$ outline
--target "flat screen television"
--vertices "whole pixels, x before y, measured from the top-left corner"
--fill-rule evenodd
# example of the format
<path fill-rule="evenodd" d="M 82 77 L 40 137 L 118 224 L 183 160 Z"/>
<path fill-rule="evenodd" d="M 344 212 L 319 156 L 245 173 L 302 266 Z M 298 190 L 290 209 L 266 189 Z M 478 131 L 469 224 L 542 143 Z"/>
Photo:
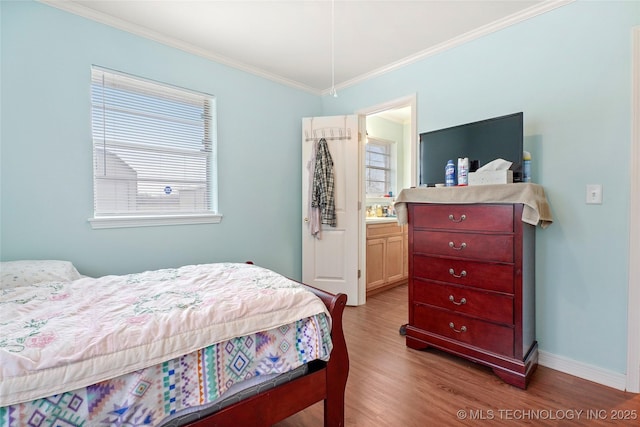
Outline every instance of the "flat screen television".
<path fill-rule="evenodd" d="M 479 168 L 495 159 L 501 158 L 513 163 L 511 167 L 514 182 L 522 182 L 523 142 L 523 112 L 512 114 L 428 132 L 420 134 L 419 180 L 421 186 L 433 186 L 437 183 L 445 183 L 445 166 L 448 160 L 452 160 L 457 168 L 457 159 L 461 157 L 468 157 L 471 166 L 472 161 L 477 160 Z"/>

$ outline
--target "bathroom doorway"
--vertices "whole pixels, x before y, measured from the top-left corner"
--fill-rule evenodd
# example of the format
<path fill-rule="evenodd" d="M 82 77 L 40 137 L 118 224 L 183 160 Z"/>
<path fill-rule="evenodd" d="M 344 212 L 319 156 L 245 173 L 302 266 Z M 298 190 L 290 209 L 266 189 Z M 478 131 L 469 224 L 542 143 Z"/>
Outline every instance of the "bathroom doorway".
<path fill-rule="evenodd" d="M 397 226 L 393 204 L 400 190 L 417 185 L 417 166 L 416 97 L 414 95 L 358 111 L 366 120 L 366 138 L 362 150 L 364 169 L 362 186 L 363 190 L 362 228 L 360 244 L 364 270 L 364 281 L 367 296 L 404 284 L 407 280 L 408 271 L 406 226 Z"/>

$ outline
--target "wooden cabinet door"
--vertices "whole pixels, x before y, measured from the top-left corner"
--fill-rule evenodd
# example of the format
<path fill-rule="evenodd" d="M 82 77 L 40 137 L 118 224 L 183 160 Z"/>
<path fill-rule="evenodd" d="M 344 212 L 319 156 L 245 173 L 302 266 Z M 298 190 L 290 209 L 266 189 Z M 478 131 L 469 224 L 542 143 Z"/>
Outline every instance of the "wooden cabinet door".
<path fill-rule="evenodd" d="M 366 252 L 366 285 L 367 291 L 383 285 L 386 283 L 386 264 L 385 260 L 387 251 L 387 238 L 376 238 L 374 239 L 367 239 Z"/>
<path fill-rule="evenodd" d="M 387 282 L 395 282 L 403 279 L 404 275 L 404 240 L 402 235 L 397 236 L 391 236 L 387 238 L 386 273 Z"/>

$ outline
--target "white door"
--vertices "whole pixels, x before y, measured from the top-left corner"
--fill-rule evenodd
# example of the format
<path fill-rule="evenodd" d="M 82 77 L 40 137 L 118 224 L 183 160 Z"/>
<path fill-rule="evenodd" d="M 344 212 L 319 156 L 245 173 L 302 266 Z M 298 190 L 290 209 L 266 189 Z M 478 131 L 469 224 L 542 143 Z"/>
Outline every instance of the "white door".
<path fill-rule="evenodd" d="M 302 129 L 302 220 L 302 282 L 332 293 L 345 293 L 348 297 L 347 305 L 364 304 L 364 293 L 360 284 L 360 239 L 361 179 L 359 151 L 359 119 L 357 115 L 303 118 Z M 320 238 L 314 237 L 309 229 L 310 178 L 309 161 L 313 153 L 313 146 L 322 138 L 326 139 L 334 166 L 334 189 L 337 226 L 321 225 Z"/>

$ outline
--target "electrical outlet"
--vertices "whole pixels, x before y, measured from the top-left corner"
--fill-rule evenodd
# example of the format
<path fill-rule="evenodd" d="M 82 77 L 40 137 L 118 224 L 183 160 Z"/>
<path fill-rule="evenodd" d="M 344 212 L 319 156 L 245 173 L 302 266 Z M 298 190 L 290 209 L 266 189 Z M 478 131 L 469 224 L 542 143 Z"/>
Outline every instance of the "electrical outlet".
<path fill-rule="evenodd" d="M 602 204 L 603 199 L 602 184 L 587 184 L 586 189 L 586 204 Z"/>

